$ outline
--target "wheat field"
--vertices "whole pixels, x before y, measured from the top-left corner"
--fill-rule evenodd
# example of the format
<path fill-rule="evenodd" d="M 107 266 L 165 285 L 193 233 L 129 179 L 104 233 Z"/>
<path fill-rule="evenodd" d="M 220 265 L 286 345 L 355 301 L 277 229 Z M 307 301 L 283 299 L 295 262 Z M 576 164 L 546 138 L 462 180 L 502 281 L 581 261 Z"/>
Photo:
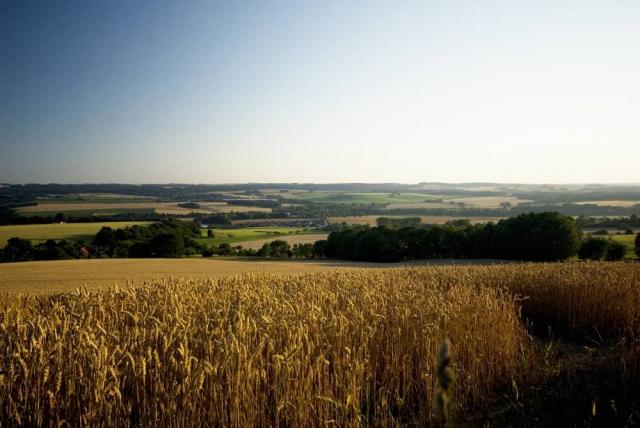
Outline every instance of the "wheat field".
<path fill-rule="evenodd" d="M 578 335 L 589 325 L 598 327 L 602 335 L 618 340 L 638 334 L 640 265 L 619 263 L 574 263 L 570 264 L 424 267 L 326 272 L 291 275 L 258 273 L 206 279 L 166 279 L 136 287 L 38 296 L 5 294 L 0 299 L 0 421 L 1 425 L 110 426 L 140 425 L 145 426 L 438 426 L 440 409 L 436 406 L 438 350 L 445 337 L 450 339 L 453 366 L 457 374 L 449 411 L 459 421 L 478 423 L 477 415 L 490 415 L 498 397 L 517 395 L 545 371 L 525 319 L 549 320 Z M 625 383 L 640 382 L 637 342 L 628 342 L 615 361 L 623 359 Z"/>

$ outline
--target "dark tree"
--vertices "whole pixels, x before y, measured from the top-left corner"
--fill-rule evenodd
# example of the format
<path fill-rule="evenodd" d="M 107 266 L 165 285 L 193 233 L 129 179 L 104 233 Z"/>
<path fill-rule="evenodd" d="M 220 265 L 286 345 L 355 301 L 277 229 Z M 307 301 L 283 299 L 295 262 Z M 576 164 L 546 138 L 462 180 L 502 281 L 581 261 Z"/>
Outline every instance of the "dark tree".
<path fill-rule="evenodd" d="M 622 260 L 624 257 L 626 249 L 625 245 L 619 241 L 609 240 L 607 247 L 606 260 L 613 261 Z"/>
<path fill-rule="evenodd" d="M 151 257 L 151 250 L 149 244 L 146 242 L 139 242 L 134 244 L 129 248 L 128 253 L 128 257 L 133 258 L 146 258 Z"/>
<path fill-rule="evenodd" d="M 215 254 L 213 250 L 214 249 L 209 248 L 205 248 L 202 252 L 202 257 L 211 257 Z"/>
<path fill-rule="evenodd" d="M 15 237 L 9 239 L 6 246 L 4 248 L 4 260 L 9 262 L 20 261 L 25 261 L 32 260 L 34 255 L 34 250 L 31 242 L 32 241 Z"/>
<path fill-rule="evenodd" d="M 177 257 L 183 254 L 184 248 L 184 243 L 177 235 L 169 233 L 162 233 L 152 238 L 149 244 L 150 249 L 152 254 L 157 257 Z"/>
<path fill-rule="evenodd" d="M 291 257 L 291 250 L 290 246 L 288 242 L 283 240 L 275 240 L 269 243 L 270 251 L 270 256 L 273 257 L 283 258 L 284 257 Z"/>
<path fill-rule="evenodd" d="M 111 227 L 103 226 L 95 236 L 93 241 L 93 245 L 100 246 L 113 246 L 116 241 L 116 237 L 114 231 Z"/>
<path fill-rule="evenodd" d="M 268 243 L 266 243 L 257 251 L 256 255 L 259 257 L 270 257 L 271 255 L 271 248 Z"/>
<path fill-rule="evenodd" d="M 217 253 L 220 255 L 225 256 L 234 255 L 235 253 L 233 247 L 228 243 L 222 243 L 218 245 L 218 248 Z"/>
<path fill-rule="evenodd" d="M 582 242 L 578 251 L 578 256 L 580 259 L 597 260 L 602 260 L 606 256 L 608 244 L 606 240 L 599 238 L 595 238 L 589 237 Z"/>
<path fill-rule="evenodd" d="M 319 240 L 314 243 L 312 247 L 312 253 L 313 257 L 322 257 L 325 255 L 325 251 L 327 242 L 326 240 Z"/>
<path fill-rule="evenodd" d="M 635 252 L 638 257 L 640 257 L 640 234 L 639 232 L 636 236 L 635 241 Z"/>

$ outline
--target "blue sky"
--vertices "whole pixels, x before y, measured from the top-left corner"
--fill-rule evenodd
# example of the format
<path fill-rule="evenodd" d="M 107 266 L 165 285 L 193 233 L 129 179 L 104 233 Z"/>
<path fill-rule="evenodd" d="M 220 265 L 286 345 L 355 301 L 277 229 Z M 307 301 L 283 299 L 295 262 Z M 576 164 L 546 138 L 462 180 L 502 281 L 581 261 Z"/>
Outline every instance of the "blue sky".
<path fill-rule="evenodd" d="M 352 182 L 487 181 L 510 182 L 640 182 L 640 1 L 603 2 L 586 0 L 537 2 L 497 1 L 476 2 L 276 1 L 237 2 L 91 1 L 0 1 L 0 182 L 181 182 L 190 183 L 267 182 Z"/>

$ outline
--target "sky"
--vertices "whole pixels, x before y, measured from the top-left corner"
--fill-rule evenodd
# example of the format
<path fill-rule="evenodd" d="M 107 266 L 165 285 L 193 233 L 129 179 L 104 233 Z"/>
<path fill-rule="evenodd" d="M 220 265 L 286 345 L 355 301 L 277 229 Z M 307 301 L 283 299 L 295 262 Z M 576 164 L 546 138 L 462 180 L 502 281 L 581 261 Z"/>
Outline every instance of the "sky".
<path fill-rule="evenodd" d="M 596 1 L 269 1 L 20 1 L 0 0 L 0 182 L 39 182 L 84 183 L 395 182 L 640 183 L 640 1 Z"/>

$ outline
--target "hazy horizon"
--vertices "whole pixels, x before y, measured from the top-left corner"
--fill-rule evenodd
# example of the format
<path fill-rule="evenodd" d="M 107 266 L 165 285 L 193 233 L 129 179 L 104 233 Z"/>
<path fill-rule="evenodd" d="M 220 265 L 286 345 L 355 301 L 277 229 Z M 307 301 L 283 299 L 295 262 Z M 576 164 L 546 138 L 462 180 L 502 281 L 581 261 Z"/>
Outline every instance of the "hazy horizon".
<path fill-rule="evenodd" d="M 640 85 L 636 84 L 640 73 L 640 2 L 624 1 L 608 4 L 594 1 L 517 3 L 513 2 L 318 2 L 135 2 L 63 1 L 54 3 L 2 2 L 0 11 L 0 183 L 44 183 L 386 183 L 623 184 L 640 184 Z"/>
<path fill-rule="evenodd" d="M 436 185 L 451 186 L 470 185 L 531 186 L 602 186 L 610 187 L 614 186 L 631 187 L 640 186 L 640 182 L 506 182 L 472 181 L 448 182 L 437 181 L 421 182 L 377 181 L 290 181 L 285 182 L 263 181 L 195 182 L 134 182 L 112 181 L 96 182 L 86 181 L 68 182 L 58 181 L 44 182 L 28 181 L 18 182 L 0 181 L 0 184 L 21 185 L 48 185 L 52 184 L 67 185 L 147 185 L 157 186 L 159 185 L 208 186 L 255 185 L 275 184 L 273 185 L 334 185 L 343 184 L 347 185 L 351 184 L 356 185 L 362 184 L 373 185 L 405 185 L 409 186 L 418 185 Z"/>

